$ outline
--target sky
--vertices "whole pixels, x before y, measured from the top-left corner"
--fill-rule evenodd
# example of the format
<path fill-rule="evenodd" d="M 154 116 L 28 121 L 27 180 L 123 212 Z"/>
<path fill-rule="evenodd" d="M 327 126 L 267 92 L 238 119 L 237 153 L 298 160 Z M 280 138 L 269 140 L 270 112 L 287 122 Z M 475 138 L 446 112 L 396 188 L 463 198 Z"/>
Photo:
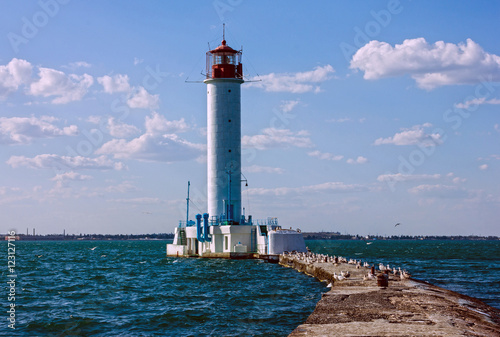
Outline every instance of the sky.
<path fill-rule="evenodd" d="M 134 234 L 172 232 L 180 220 L 185 219 L 187 183 L 191 181 L 191 216 L 206 212 L 206 90 L 204 80 L 206 51 L 220 44 L 224 22 L 228 45 L 243 52 L 242 60 L 246 83 L 242 85 L 242 171 L 249 186 L 242 189 L 242 201 L 246 214 L 258 220 L 276 216 L 283 227 L 364 235 L 500 235 L 500 3 L 492 1 L 273 1 L 225 0 L 203 1 L 109 1 L 41 0 L 37 1 L 0 1 L 0 232 L 68 233 Z"/>

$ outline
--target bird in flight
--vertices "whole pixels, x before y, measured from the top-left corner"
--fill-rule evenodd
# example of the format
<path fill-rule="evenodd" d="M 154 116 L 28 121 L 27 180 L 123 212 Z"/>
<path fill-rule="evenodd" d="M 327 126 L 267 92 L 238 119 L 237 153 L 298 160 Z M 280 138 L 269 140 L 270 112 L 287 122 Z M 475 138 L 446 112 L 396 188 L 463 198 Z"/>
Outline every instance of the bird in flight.
<path fill-rule="evenodd" d="M 399 223 L 396 223 L 395 226 L 396 227 L 402 224 Z"/>

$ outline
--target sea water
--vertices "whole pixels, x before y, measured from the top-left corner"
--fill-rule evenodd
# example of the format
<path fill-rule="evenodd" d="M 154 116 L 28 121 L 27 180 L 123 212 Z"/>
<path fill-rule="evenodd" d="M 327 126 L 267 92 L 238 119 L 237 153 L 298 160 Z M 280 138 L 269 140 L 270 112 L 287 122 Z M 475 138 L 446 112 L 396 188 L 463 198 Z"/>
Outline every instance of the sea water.
<path fill-rule="evenodd" d="M 190 259 L 165 257 L 165 241 L 75 241 L 29 242 L 17 241 L 16 246 L 16 317 L 15 331 L 8 327 L 8 292 L 4 290 L 2 298 L 4 318 L 0 324 L 0 335 L 11 336 L 286 336 L 312 313 L 323 292 L 328 291 L 326 284 L 292 269 L 258 260 Z M 312 240 L 305 242 L 312 251 L 359 259 L 374 264 L 382 263 L 406 269 L 415 277 L 480 299 L 493 306 L 500 307 L 500 241 L 375 241 L 371 243 L 362 241 L 330 241 Z M 8 291 L 8 269 L 2 270 L 2 281 Z M 7 262 L 7 243 L 1 247 Z"/>

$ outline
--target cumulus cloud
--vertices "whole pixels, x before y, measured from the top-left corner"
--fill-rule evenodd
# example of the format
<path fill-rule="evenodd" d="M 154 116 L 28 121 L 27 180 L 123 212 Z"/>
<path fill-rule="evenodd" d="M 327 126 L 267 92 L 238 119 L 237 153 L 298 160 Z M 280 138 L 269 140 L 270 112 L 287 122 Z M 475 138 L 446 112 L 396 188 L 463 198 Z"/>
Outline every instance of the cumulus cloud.
<path fill-rule="evenodd" d="M 159 95 L 150 94 L 143 86 L 133 87 L 130 84 L 128 75 L 120 74 L 112 76 L 107 75 L 97 78 L 98 83 L 102 85 L 105 93 L 111 94 L 118 93 L 125 93 L 127 96 L 126 104 L 131 108 L 148 109 L 152 110 L 158 108 L 159 102 Z"/>
<path fill-rule="evenodd" d="M 248 167 L 243 167 L 243 171 L 245 172 L 252 173 L 272 173 L 281 174 L 285 171 L 281 168 L 273 167 L 261 166 L 257 165 L 253 165 Z"/>
<path fill-rule="evenodd" d="M 298 132 L 294 132 L 288 129 L 265 128 L 260 135 L 248 136 L 242 136 L 242 147 L 255 148 L 261 150 L 267 149 L 269 148 L 286 147 L 294 146 L 303 148 L 312 147 L 313 145 L 308 132 L 303 130 Z"/>
<path fill-rule="evenodd" d="M 424 146 L 430 146 L 442 143 L 441 135 L 437 133 L 428 133 L 424 130 L 432 126 L 430 123 L 426 123 L 422 125 L 416 125 L 410 128 L 411 129 L 402 128 L 402 132 L 398 133 L 391 137 L 385 138 L 379 138 L 375 140 L 374 145 L 392 144 L 395 145 L 416 145 L 420 144 Z"/>
<path fill-rule="evenodd" d="M 482 170 L 487 170 L 489 166 L 487 165 L 489 164 L 483 164 L 479 166 L 479 169 Z"/>
<path fill-rule="evenodd" d="M 455 107 L 463 109 L 467 109 L 472 106 L 474 106 L 486 104 L 495 105 L 500 104 L 500 99 L 494 99 L 486 100 L 485 96 L 480 98 L 476 98 L 466 101 L 463 103 L 459 103 L 455 104 Z"/>
<path fill-rule="evenodd" d="M 164 134 L 162 135 L 146 133 L 129 141 L 122 139 L 114 139 L 106 143 L 96 151 L 96 154 L 109 154 L 114 156 L 114 158 L 127 159 L 134 159 L 148 161 L 156 161 L 173 162 L 194 159 L 200 155 L 205 149 L 205 145 L 191 143 L 181 138 L 174 134 Z"/>
<path fill-rule="evenodd" d="M 119 92 L 130 92 L 131 88 L 129 83 L 129 79 L 128 75 L 119 74 L 112 77 L 107 75 L 102 77 L 97 78 L 98 83 L 102 85 L 105 93 L 113 94 Z"/>
<path fill-rule="evenodd" d="M 73 74 L 67 75 L 63 72 L 54 69 L 46 68 L 39 68 L 39 79 L 31 83 L 29 90 L 29 94 L 36 96 L 44 96 L 42 97 L 57 96 L 51 102 L 55 104 L 64 104 L 73 101 L 81 100 L 88 91 L 89 87 L 93 84 L 93 77 L 87 74 L 80 76 Z"/>
<path fill-rule="evenodd" d="M 280 196 L 294 194 L 302 194 L 323 192 L 330 193 L 335 193 L 358 192 L 367 191 L 368 189 L 362 185 L 352 184 L 345 184 L 341 182 L 328 182 L 320 184 L 298 187 L 292 187 L 270 188 L 253 188 L 248 190 L 249 194 L 256 195 L 269 195 Z"/>
<path fill-rule="evenodd" d="M 301 101 L 297 100 L 284 100 L 286 101 L 282 101 L 280 107 L 281 111 L 285 112 L 289 112 L 293 110 L 299 103 Z"/>
<path fill-rule="evenodd" d="M 19 86 L 29 84 L 31 80 L 32 69 L 32 65 L 28 62 L 24 60 L 14 58 L 6 65 L 0 65 L 0 98 L 6 98 L 9 94 L 18 90 Z"/>
<path fill-rule="evenodd" d="M 52 168 L 59 169 L 66 169 L 68 168 L 73 170 L 82 169 L 96 169 L 107 170 L 111 169 L 118 170 L 122 170 L 125 166 L 121 163 L 115 163 L 103 155 L 96 158 L 91 158 L 79 156 L 72 157 L 68 156 L 61 156 L 54 154 L 42 154 L 31 158 L 23 156 L 11 156 L 6 163 L 14 168 L 23 167 L 38 169 Z"/>
<path fill-rule="evenodd" d="M 431 89 L 441 86 L 448 85 L 477 83 L 486 78 L 491 81 L 500 81 L 500 57 L 486 52 L 476 43 L 469 38 L 465 43 L 456 44 L 439 41 L 430 45 L 424 38 L 406 39 L 402 44 L 392 46 L 387 43 L 374 40 L 362 47 L 353 55 L 350 65 L 350 69 L 358 69 L 364 72 L 364 79 L 373 80 L 382 78 L 409 75 L 414 79 L 420 88 Z"/>
<path fill-rule="evenodd" d="M 245 87 L 254 87 L 261 88 L 269 92 L 279 92 L 302 93 L 313 91 L 317 92 L 321 90 L 319 84 L 330 79 L 335 71 L 331 65 L 327 65 L 323 67 L 319 66 L 310 71 L 293 73 L 279 73 L 281 74 L 271 73 L 266 75 L 258 76 L 251 79 L 258 82 L 249 82 Z"/>
<path fill-rule="evenodd" d="M 79 173 L 72 171 L 68 172 L 64 173 L 58 174 L 53 178 L 51 180 L 56 182 L 56 188 L 60 188 L 67 187 L 70 181 L 82 181 L 92 179 L 92 177 L 87 175 L 83 175 Z"/>
<path fill-rule="evenodd" d="M 67 65 L 69 66 L 63 66 L 61 67 L 71 69 L 84 68 L 90 68 L 91 66 L 92 65 L 87 62 L 83 61 L 78 61 L 76 62 L 72 62 Z"/>
<path fill-rule="evenodd" d="M 13 117 L 9 118 L 5 117 L 0 117 L 0 144 L 28 144 L 35 138 L 47 138 L 59 136 L 74 136 L 78 134 L 78 128 L 76 125 L 72 125 L 61 128 L 53 124 L 57 121 L 57 118 L 46 116 L 38 117 Z"/>
<path fill-rule="evenodd" d="M 350 118 L 346 117 L 342 118 L 334 119 L 336 118 L 334 118 L 327 120 L 327 122 L 332 123 L 341 123 L 353 121 Z"/>
<path fill-rule="evenodd" d="M 189 127 L 183 119 L 175 121 L 170 121 L 153 111 L 152 115 L 145 118 L 145 122 L 146 132 L 140 136 L 128 141 L 124 139 L 114 139 L 104 144 L 96 152 L 96 154 L 107 154 L 112 155 L 116 158 L 127 159 L 133 159 L 149 161 L 156 161 L 173 162 L 193 159 L 199 157 L 206 149 L 206 145 L 192 143 L 179 137 L 176 133 L 187 131 Z"/>
<path fill-rule="evenodd" d="M 126 124 L 116 120 L 113 116 L 108 119 L 108 128 L 110 135 L 116 138 L 128 138 L 140 132 L 140 130 L 136 127 L 134 125 Z"/>
<path fill-rule="evenodd" d="M 309 156 L 316 157 L 320 159 L 321 160 L 327 160 L 338 161 L 343 159 L 345 157 L 342 155 L 335 155 L 331 153 L 323 152 L 318 151 L 320 150 L 314 150 L 316 151 L 308 152 L 308 154 Z"/>
<path fill-rule="evenodd" d="M 425 180 L 431 180 L 440 179 L 442 175 L 438 174 L 413 174 L 415 175 L 407 174 L 403 174 L 399 173 L 395 174 L 389 173 L 391 174 L 386 174 L 380 175 L 377 177 L 377 181 L 382 182 L 402 182 L 406 181 Z"/>
<path fill-rule="evenodd" d="M 454 185 L 444 185 L 440 184 L 432 185 L 424 184 L 408 189 L 410 193 L 426 197 L 437 198 L 464 198 L 469 196 L 469 192 L 462 188 Z"/>
<path fill-rule="evenodd" d="M 140 197 L 142 198 L 115 199 L 110 199 L 107 201 L 112 202 L 113 202 L 129 204 L 158 204 L 162 202 L 159 198 L 145 197 Z"/>
<path fill-rule="evenodd" d="M 124 181 L 116 185 L 111 185 L 106 187 L 105 190 L 108 193 L 124 193 L 137 191 L 137 188 L 132 182 L 128 181 Z"/>
<path fill-rule="evenodd" d="M 144 87 L 140 86 L 131 94 L 127 101 L 127 105 L 132 108 L 153 109 L 158 108 L 159 100 L 159 94 L 153 95 L 148 93 Z"/>
<path fill-rule="evenodd" d="M 351 159 L 351 158 L 346 161 L 349 164 L 364 164 L 368 162 L 368 159 L 362 156 L 359 156 L 355 159 Z"/>
<path fill-rule="evenodd" d="M 160 134 L 161 133 L 179 133 L 188 131 L 189 127 L 183 118 L 179 120 L 175 120 L 171 121 L 168 120 L 163 116 L 156 112 L 153 112 L 151 116 L 152 117 L 146 116 L 145 121 L 145 126 L 148 133 Z"/>

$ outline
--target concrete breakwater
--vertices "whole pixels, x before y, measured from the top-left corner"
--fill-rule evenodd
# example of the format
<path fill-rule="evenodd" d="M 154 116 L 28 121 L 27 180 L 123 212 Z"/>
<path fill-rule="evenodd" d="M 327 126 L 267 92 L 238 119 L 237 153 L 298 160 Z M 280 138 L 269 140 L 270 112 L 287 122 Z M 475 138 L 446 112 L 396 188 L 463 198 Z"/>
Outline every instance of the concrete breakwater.
<path fill-rule="evenodd" d="M 309 336 L 500 336 L 500 310 L 487 305 L 477 299 L 438 287 L 412 278 L 398 269 L 384 270 L 338 257 L 327 257 L 323 255 L 298 253 L 280 255 L 279 262 L 282 266 L 293 268 L 330 284 L 331 290 L 325 293 L 308 319 L 291 333 L 290 337 Z M 375 274 L 370 276 L 372 270 Z"/>

